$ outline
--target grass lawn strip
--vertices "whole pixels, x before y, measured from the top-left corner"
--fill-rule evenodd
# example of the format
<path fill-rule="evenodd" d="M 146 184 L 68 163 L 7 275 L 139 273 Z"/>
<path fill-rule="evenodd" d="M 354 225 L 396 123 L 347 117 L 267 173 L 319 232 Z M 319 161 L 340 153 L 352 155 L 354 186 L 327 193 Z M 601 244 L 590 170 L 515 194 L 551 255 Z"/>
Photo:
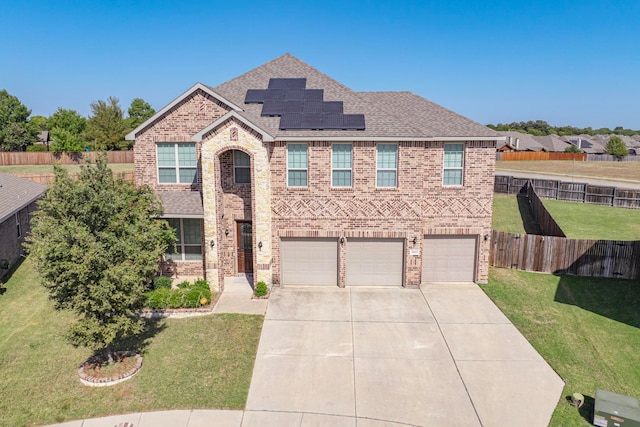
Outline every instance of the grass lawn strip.
<path fill-rule="evenodd" d="M 563 177 L 572 176 L 576 177 L 601 178 L 622 181 L 640 182 L 640 162 L 604 162 L 596 161 L 592 162 L 568 161 L 496 161 L 496 169 L 500 171 L 538 172 L 559 175 Z M 548 179 L 563 179 L 560 177 L 551 177 Z"/>
<path fill-rule="evenodd" d="M 0 172 L 18 176 L 21 175 L 34 175 L 53 174 L 53 165 L 17 165 L 15 166 L 0 166 Z M 134 172 L 134 163 L 110 163 L 109 168 L 116 172 Z M 80 172 L 80 165 L 61 165 L 63 168 L 68 170 L 70 174 L 76 174 Z"/>
<path fill-rule="evenodd" d="M 593 401 L 588 401 L 580 412 L 565 402 L 563 398 L 577 391 L 593 399 L 596 387 L 640 398 L 640 309 L 640 281 L 562 276 L 492 268 L 489 283 L 481 287 L 560 376 L 567 380 L 561 401 L 554 412 L 550 425 L 554 427 L 590 426 Z"/>
<path fill-rule="evenodd" d="M 157 324 L 157 330 L 143 352 L 144 362 L 142 370 L 130 380 L 112 387 L 92 388 L 81 384 L 76 373 L 78 366 L 92 354 L 84 348 L 74 348 L 65 341 L 64 334 L 73 317 L 70 313 L 55 311 L 28 258 L 5 285 L 6 291 L 0 297 L 0 410 L 0 426 L 9 427 L 56 423 L 77 419 L 97 417 L 120 413 L 175 409 L 212 408 L 242 409 L 245 405 L 264 316 L 227 314 L 179 319 L 166 319 Z"/>

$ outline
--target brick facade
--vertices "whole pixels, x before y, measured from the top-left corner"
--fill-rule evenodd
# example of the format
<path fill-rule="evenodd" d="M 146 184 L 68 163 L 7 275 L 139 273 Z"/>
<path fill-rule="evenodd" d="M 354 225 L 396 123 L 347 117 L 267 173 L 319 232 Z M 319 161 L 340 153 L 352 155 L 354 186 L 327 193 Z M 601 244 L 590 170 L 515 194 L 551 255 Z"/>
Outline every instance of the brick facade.
<path fill-rule="evenodd" d="M 30 234 L 30 222 L 32 213 L 37 209 L 36 201 L 12 215 L 6 220 L 0 224 L 0 251 L 0 260 L 7 260 L 10 267 L 16 264 L 20 259 L 24 251 L 23 244 L 27 235 Z M 0 269 L 0 279 L 6 274 L 7 270 Z M 18 220 L 20 224 L 20 236 L 18 236 L 18 229 L 17 224 Z"/>

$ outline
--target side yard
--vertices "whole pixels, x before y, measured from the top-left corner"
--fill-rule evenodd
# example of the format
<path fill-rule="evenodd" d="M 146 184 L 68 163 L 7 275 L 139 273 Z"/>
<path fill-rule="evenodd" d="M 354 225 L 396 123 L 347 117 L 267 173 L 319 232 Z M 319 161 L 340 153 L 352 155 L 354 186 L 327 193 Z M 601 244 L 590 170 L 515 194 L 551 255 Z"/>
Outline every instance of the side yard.
<path fill-rule="evenodd" d="M 64 332 L 72 318 L 69 313 L 55 312 L 28 257 L 0 291 L 0 404 L 0 427 L 10 427 L 53 423 L 118 413 L 190 408 L 223 408 L 242 409 L 245 405 L 264 316 L 236 315 L 214 315 L 183 319 L 168 319 L 154 323 L 151 332 L 137 343 L 144 353 L 143 369 L 131 380 L 112 387 L 92 388 L 83 386 L 77 378 L 76 369 L 90 354 L 89 350 L 71 347 L 65 340 Z"/>
<path fill-rule="evenodd" d="M 522 171 L 546 173 L 564 176 L 599 178 L 640 182 L 640 168 L 636 162 L 606 162 L 560 161 L 555 160 L 551 161 L 500 161 L 496 162 L 496 169 L 500 171 Z"/>
<path fill-rule="evenodd" d="M 555 427 L 580 426 L 591 426 L 595 389 L 599 388 L 640 398 L 640 332 L 640 281 L 550 275 L 506 269 L 491 268 L 489 283 L 481 287 L 552 367 L 566 382 L 563 396 L 554 413 L 550 426 Z M 586 398 L 586 404 L 578 411 L 563 399 L 575 392 L 582 393 Z"/>

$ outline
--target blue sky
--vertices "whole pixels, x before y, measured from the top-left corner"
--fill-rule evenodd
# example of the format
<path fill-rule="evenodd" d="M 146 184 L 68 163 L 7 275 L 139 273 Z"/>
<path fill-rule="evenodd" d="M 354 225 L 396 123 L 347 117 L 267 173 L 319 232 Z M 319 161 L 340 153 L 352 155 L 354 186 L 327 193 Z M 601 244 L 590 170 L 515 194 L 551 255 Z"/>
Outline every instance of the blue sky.
<path fill-rule="evenodd" d="M 0 89 L 6 89 L 30 108 L 33 115 L 51 115 L 59 106 L 89 115 L 91 102 L 115 95 L 125 111 L 133 98 L 141 97 L 158 110 L 198 81 L 215 86 L 287 52 L 294 55 L 356 91 L 409 90 L 483 124 L 541 119 L 555 125 L 640 128 L 640 0 L 472 1 L 452 0 L 392 1 L 267 1 L 97 1 L 0 1 Z"/>

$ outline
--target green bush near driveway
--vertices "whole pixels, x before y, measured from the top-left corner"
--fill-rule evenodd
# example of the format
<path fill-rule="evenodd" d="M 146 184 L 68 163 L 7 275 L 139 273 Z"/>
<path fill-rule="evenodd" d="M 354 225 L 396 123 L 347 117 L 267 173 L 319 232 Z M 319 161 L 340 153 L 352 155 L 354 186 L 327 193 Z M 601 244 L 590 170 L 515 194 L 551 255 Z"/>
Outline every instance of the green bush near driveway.
<path fill-rule="evenodd" d="M 211 303 L 212 299 L 212 293 L 206 280 L 202 279 L 198 279 L 193 283 L 186 281 L 179 283 L 176 288 L 171 289 L 172 279 L 166 278 L 156 278 L 154 281 L 154 289 L 146 293 L 147 298 L 146 307 L 153 309 L 197 308 Z"/>

